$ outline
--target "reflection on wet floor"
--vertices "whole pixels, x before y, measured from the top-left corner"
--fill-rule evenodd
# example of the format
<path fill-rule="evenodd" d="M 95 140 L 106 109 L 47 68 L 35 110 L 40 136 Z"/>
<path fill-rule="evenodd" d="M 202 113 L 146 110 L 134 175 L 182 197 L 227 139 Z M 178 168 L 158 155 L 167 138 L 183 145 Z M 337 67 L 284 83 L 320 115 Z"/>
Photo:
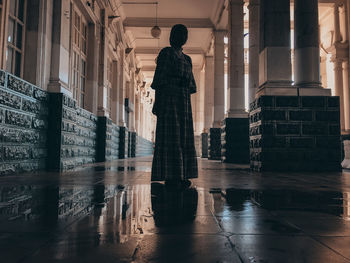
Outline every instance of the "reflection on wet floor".
<path fill-rule="evenodd" d="M 160 183 L 145 184 L 129 183 L 120 184 L 96 180 L 95 184 L 76 185 L 72 182 L 59 184 L 0 185 L 0 244 L 1 262 L 171 262 L 350 262 L 350 192 L 331 190 L 306 191 L 293 189 L 245 189 L 229 187 L 194 187 L 187 189 L 175 189 Z"/>
<path fill-rule="evenodd" d="M 179 189 L 167 187 L 163 184 L 157 183 L 151 183 L 151 197 L 153 214 L 156 226 L 159 227 L 180 224 L 193 221 L 195 219 L 198 201 L 198 194 L 196 188 L 185 188 Z"/>
<path fill-rule="evenodd" d="M 147 167 L 143 167 L 125 166 L 112 167 L 104 166 L 96 166 L 92 168 L 96 171 L 147 171 L 150 169 Z"/>
<path fill-rule="evenodd" d="M 140 185 L 129 187 L 118 185 L 102 185 L 98 184 L 93 187 L 74 187 L 42 186 L 0 186 L 0 208 L 1 222 L 21 220 L 28 221 L 41 219 L 61 221 L 69 221 L 70 216 L 75 218 L 87 214 L 96 207 L 106 207 L 111 199 L 121 199 L 116 202 L 121 203 L 121 212 L 123 218 L 130 207 L 136 207 L 135 210 L 140 210 L 141 204 L 151 210 L 161 225 L 180 223 L 187 220 L 191 221 L 195 218 L 197 206 L 207 207 L 207 203 L 198 203 L 198 194 L 196 188 L 182 189 L 174 189 L 159 183 L 153 183 L 150 185 Z M 246 212 L 248 216 L 250 207 L 270 211 L 284 211 L 282 210 L 313 212 L 328 214 L 349 219 L 350 215 L 350 193 L 330 191 L 307 192 L 292 190 L 272 190 L 224 189 L 217 188 L 206 191 L 200 187 L 199 191 L 205 191 L 206 200 L 210 199 L 214 203 L 213 210 L 214 214 L 230 214 L 234 212 Z"/>

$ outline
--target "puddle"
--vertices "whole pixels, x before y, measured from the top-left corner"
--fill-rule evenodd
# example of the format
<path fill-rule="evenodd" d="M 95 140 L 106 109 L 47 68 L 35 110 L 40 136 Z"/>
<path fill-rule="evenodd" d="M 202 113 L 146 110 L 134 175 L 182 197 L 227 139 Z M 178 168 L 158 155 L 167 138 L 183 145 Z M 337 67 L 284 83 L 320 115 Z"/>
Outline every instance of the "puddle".
<path fill-rule="evenodd" d="M 115 166 L 117 167 L 111 166 L 96 166 L 92 168 L 95 170 L 93 171 L 112 171 L 116 172 L 121 171 L 140 171 L 149 172 L 151 171 L 149 167 L 144 167 L 140 166 L 134 167 L 136 166 Z"/>
<path fill-rule="evenodd" d="M 274 190 L 224 189 L 217 188 L 207 189 L 196 188 L 182 189 L 173 189 L 159 183 L 154 183 L 146 185 L 107 185 L 99 184 L 91 186 L 12 186 L 0 186 L 0 228 L 5 229 L 19 225 L 24 227 L 26 223 L 35 224 L 39 227 L 45 226 L 55 232 L 58 226 L 63 228 L 68 226 L 72 223 L 88 229 L 97 229 L 101 236 L 113 233 L 112 238 L 115 242 L 125 242 L 130 236 L 151 233 L 155 233 L 156 229 L 168 228 L 177 225 L 198 225 L 195 220 L 197 214 L 209 216 L 214 211 L 215 216 L 230 218 L 237 221 L 242 226 L 248 226 L 259 220 L 263 224 L 268 225 L 272 233 L 296 233 L 300 230 L 274 220 L 267 216 L 271 211 L 302 211 L 328 214 L 338 216 L 346 219 L 350 219 L 350 193 L 327 191 L 307 192 L 291 190 Z"/>
<path fill-rule="evenodd" d="M 233 211 L 243 211 L 253 206 L 261 208 L 269 211 L 278 210 L 302 211 L 324 213 L 342 217 L 345 218 L 349 218 L 350 214 L 349 210 L 350 204 L 349 193 L 345 193 L 333 191 L 322 191 L 310 192 L 291 190 L 259 190 L 233 189 L 233 188 L 222 190 L 217 188 L 209 190 L 211 194 L 220 194 L 225 201 L 224 208 Z"/>

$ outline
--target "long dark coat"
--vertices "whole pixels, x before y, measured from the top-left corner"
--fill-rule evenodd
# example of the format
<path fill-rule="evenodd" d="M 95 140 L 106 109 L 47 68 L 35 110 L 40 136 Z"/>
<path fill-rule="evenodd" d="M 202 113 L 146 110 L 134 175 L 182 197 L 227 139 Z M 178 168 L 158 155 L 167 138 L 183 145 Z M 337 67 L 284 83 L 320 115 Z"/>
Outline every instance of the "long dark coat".
<path fill-rule="evenodd" d="M 184 180 L 190 178 L 198 178 L 198 173 L 197 162 L 194 141 L 194 136 L 191 103 L 191 94 L 196 92 L 196 86 L 192 71 L 192 62 L 190 57 L 182 53 L 182 50 L 178 50 L 172 47 L 167 47 L 161 50 L 157 58 L 157 65 L 152 85 L 150 86 L 155 90 L 156 96 L 153 108 L 153 112 L 157 117 L 155 148 L 152 166 L 152 181 L 167 180 Z"/>

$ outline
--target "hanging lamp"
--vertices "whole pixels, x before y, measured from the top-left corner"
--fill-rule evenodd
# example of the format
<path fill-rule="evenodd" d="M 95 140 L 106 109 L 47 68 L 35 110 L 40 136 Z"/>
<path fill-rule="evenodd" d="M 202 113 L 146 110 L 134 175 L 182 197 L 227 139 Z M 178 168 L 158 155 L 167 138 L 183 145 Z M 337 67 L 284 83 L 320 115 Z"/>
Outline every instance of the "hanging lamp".
<path fill-rule="evenodd" d="M 161 34 L 161 30 L 160 27 L 159 27 L 157 22 L 158 22 L 157 16 L 158 6 L 158 1 L 156 4 L 156 25 L 152 27 L 151 32 L 152 37 L 155 38 L 159 38 Z"/>

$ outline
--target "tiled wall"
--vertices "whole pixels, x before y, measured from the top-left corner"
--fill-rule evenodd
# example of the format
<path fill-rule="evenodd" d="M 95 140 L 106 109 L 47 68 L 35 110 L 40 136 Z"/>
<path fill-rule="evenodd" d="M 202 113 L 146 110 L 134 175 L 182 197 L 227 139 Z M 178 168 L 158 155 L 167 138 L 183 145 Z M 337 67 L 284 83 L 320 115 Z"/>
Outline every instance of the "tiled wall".
<path fill-rule="evenodd" d="M 95 162 L 96 155 L 97 123 L 97 117 L 91 113 L 77 106 L 76 101 L 60 93 L 52 93 L 50 96 L 50 109 L 49 142 L 50 153 L 49 158 L 49 169 L 56 170 L 66 170 L 85 164 Z"/>
<path fill-rule="evenodd" d="M 139 136 L 136 136 L 136 157 L 147 156 L 152 155 L 153 153 L 153 144 L 152 142 L 145 139 Z"/>

